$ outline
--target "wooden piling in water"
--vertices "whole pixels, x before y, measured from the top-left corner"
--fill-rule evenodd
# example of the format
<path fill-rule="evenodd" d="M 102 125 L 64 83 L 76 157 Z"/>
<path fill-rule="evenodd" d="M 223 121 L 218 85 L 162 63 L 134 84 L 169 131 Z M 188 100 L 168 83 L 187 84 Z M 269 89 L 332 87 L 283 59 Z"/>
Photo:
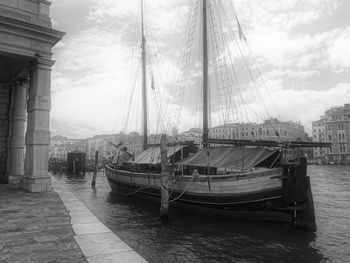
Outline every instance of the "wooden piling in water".
<path fill-rule="evenodd" d="M 93 176 L 92 180 L 91 185 L 94 187 L 96 183 L 96 179 L 98 167 L 97 168 L 98 162 L 98 157 L 99 153 L 96 149 L 95 156 L 95 160 Z"/>
<path fill-rule="evenodd" d="M 76 174 L 76 167 L 75 169 L 76 165 L 75 166 L 76 162 L 74 160 L 73 162 L 73 174 Z"/>
<path fill-rule="evenodd" d="M 313 231 L 317 230 L 313 198 L 311 189 L 310 178 L 307 174 L 307 161 L 305 157 L 300 157 L 298 163 L 292 163 L 285 166 L 285 172 L 286 178 L 284 179 L 285 195 L 285 205 L 292 208 L 294 207 L 294 210 L 291 214 L 291 222 L 293 226 L 300 227 L 304 227 Z"/>
<path fill-rule="evenodd" d="M 161 198 L 160 213 L 160 217 L 163 223 L 168 221 L 169 203 L 169 194 L 168 190 L 169 184 L 169 167 L 167 153 L 167 141 L 166 136 L 164 133 L 161 137 L 160 145 L 161 157 Z"/>

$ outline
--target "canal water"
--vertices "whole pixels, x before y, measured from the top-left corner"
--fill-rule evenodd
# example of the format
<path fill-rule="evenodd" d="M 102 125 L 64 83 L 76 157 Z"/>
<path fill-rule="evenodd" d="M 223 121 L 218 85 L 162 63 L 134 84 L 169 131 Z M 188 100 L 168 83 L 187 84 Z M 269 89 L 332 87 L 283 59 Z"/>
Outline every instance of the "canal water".
<path fill-rule="evenodd" d="M 246 262 L 350 262 L 350 166 L 324 166 L 310 165 L 307 172 L 311 177 L 312 189 L 314 197 L 318 229 L 316 233 L 309 233 L 293 229 L 288 225 L 277 223 L 251 222 L 236 222 L 193 216 L 179 212 L 173 209 L 169 211 L 171 215 L 169 224 L 163 226 L 159 219 L 159 204 L 141 199 L 131 199 L 114 194 L 111 190 L 104 174 L 99 172 L 95 189 L 91 188 L 91 173 L 77 176 L 65 175 L 54 175 L 60 184 L 64 184 L 107 226 L 124 241 L 150 262 Z"/>

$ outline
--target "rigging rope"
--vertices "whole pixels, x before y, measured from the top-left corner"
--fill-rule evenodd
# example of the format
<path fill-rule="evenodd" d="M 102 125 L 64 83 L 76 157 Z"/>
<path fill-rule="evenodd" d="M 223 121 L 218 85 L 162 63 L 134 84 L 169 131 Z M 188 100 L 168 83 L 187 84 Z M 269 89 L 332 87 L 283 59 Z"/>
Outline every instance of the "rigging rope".
<path fill-rule="evenodd" d="M 180 70 L 179 74 L 176 78 L 176 81 L 172 90 L 174 90 L 174 94 L 173 99 L 170 103 L 171 108 L 169 121 L 167 126 L 170 130 L 172 126 L 173 127 L 178 127 L 181 117 L 184 98 L 185 83 L 187 82 L 189 75 L 189 67 L 193 49 L 194 36 L 198 14 L 199 4 L 199 0 L 192 1 L 190 9 L 190 13 L 186 25 L 186 31 L 184 35 L 183 44 L 184 48 L 179 52 L 179 58 L 178 56 L 177 66 Z"/>
<path fill-rule="evenodd" d="M 259 98 L 256 101 L 257 108 L 261 110 L 260 115 L 261 113 L 260 117 L 254 110 L 249 107 L 252 112 L 257 116 L 261 118 L 261 120 L 264 120 L 263 114 L 261 114 L 264 110 L 265 110 L 266 115 L 269 116 L 269 114 L 267 108 L 263 99 L 259 91 L 258 90 L 255 79 L 253 76 L 252 72 L 248 64 L 246 56 L 243 54 L 242 49 L 240 43 L 243 41 L 239 42 L 236 38 L 235 35 L 232 30 L 232 29 L 229 25 L 228 27 L 232 34 L 234 41 L 239 52 L 241 56 L 242 60 L 239 60 L 239 61 L 243 71 L 245 67 L 246 69 L 250 78 L 254 85 L 254 90 L 257 94 Z M 220 5 L 218 9 L 220 8 L 221 13 L 220 17 L 225 17 L 228 22 L 230 20 L 229 19 L 225 10 L 220 0 L 217 1 L 221 4 Z M 239 23 L 238 20 L 237 15 L 236 18 L 237 23 Z M 258 103 L 260 100 L 261 104 Z M 243 59 L 244 65 L 242 62 Z M 246 41 L 243 42 L 246 43 Z"/>
<path fill-rule="evenodd" d="M 130 196 L 135 194 L 139 192 L 147 189 L 152 187 L 154 185 L 150 185 L 146 187 L 141 187 L 138 189 L 130 193 L 123 193 L 119 191 L 116 187 L 113 188 L 116 192 L 124 196 Z"/>
<path fill-rule="evenodd" d="M 259 67 L 254 59 L 251 59 L 252 63 L 249 63 L 245 56 L 243 56 L 244 60 L 245 63 L 253 82 L 256 89 L 258 93 L 258 96 L 260 96 L 262 102 L 263 108 L 266 112 L 269 119 L 271 116 L 268 111 L 264 100 L 262 100 L 261 95 L 258 89 L 257 90 L 257 85 L 252 73 L 250 70 L 250 68 L 249 64 L 252 64 L 252 68 L 256 68 L 257 72 L 268 95 L 268 97 L 279 119 L 281 119 L 279 113 L 276 108 L 275 104 L 274 104 L 269 90 L 263 77 Z M 230 21 L 227 14 L 226 9 L 223 5 L 221 0 L 219 0 L 219 1 L 223 15 L 226 17 L 227 21 Z M 250 57 L 254 57 L 247 41 L 244 41 L 244 45 L 241 47 L 246 47 L 248 52 L 247 52 Z M 232 1 L 228 1 L 230 2 L 230 7 L 233 12 L 235 19 L 238 24 L 238 17 L 234 7 Z M 232 35 L 234 36 L 234 33 L 231 26 L 228 27 Z M 241 48 L 240 51 L 243 55 Z"/>

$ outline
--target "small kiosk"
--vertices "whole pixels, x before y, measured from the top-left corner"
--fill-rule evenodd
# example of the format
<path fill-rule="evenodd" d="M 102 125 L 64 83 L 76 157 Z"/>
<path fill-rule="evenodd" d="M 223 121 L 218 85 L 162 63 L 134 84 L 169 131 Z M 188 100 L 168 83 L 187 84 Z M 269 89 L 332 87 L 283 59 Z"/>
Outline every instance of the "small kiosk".
<path fill-rule="evenodd" d="M 78 174 L 85 173 L 85 154 L 86 153 L 75 150 L 77 151 L 69 152 L 67 155 L 67 172 L 73 174 Z"/>

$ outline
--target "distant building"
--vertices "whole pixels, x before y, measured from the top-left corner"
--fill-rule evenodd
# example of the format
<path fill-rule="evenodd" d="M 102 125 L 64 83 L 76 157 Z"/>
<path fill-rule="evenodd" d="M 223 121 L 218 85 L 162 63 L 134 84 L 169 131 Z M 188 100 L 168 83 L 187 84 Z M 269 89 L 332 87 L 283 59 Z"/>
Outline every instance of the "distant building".
<path fill-rule="evenodd" d="M 290 121 L 286 122 L 282 122 L 275 119 L 270 119 L 261 124 L 251 123 L 235 123 L 217 126 L 210 129 L 209 132 L 209 138 L 216 139 L 225 139 L 248 140 L 269 140 L 276 141 L 280 140 L 287 141 L 312 141 L 305 132 L 304 127 L 298 123 Z M 191 140 L 198 144 L 202 144 L 202 129 L 194 128 L 188 131 L 180 133 L 176 138 L 182 140 Z M 303 153 L 309 158 L 311 158 L 313 154 L 312 150 L 302 149 Z M 286 150 L 287 158 L 293 158 L 294 155 L 292 150 Z"/>
<path fill-rule="evenodd" d="M 312 141 L 317 142 L 327 142 L 325 134 L 325 129 L 326 117 L 325 119 L 323 115 L 320 120 L 313 122 L 312 123 Z M 313 148 L 313 154 L 314 160 L 318 161 L 325 162 L 325 155 L 328 150 L 327 148 Z"/>
<path fill-rule="evenodd" d="M 99 151 L 99 154 L 101 157 L 108 158 L 114 155 L 114 147 L 111 143 L 117 144 L 118 139 L 117 135 L 113 134 L 115 135 L 96 135 L 83 141 L 82 144 L 83 147 L 80 148 L 80 150 L 86 153 L 88 159 L 93 159 L 96 151 Z"/>
<path fill-rule="evenodd" d="M 314 148 L 314 158 L 319 161 L 324 162 L 333 162 L 339 164 L 350 164 L 350 104 L 346 104 L 343 106 L 333 107 L 325 112 L 325 114 L 319 120 L 312 123 L 313 141 L 318 142 L 329 142 L 333 143 L 332 147 L 323 149 L 319 148 Z"/>
<path fill-rule="evenodd" d="M 52 158 L 62 159 L 66 159 L 67 155 L 67 153 L 77 149 L 74 147 L 82 140 L 76 139 L 70 139 L 66 137 L 58 135 L 51 137 L 50 141 L 49 152 L 49 157 Z"/>
<path fill-rule="evenodd" d="M 183 132 L 177 135 L 176 138 L 181 141 L 194 141 L 194 143 L 200 145 L 202 142 L 202 133 L 203 133 L 202 129 L 198 128 L 193 128 L 188 131 Z"/>
<path fill-rule="evenodd" d="M 67 153 L 73 151 L 77 150 L 86 153 L 86 159 L 90 160 L 94 159 L 95 153 L 97 151 L 99 151 L 99 156 L 105 158 L 110 158 L 116 154 L 117 150 L 115 146 L 121 143 L 121 147 L 125 147 L 130 154 L 136 155 L 140 153 L 143 149 L 143 137 L 136 132 L 132 132 L 128 134 L 122 134 L 100 135 L 96 135 L 91 138 L 81 140 L 71 139 L 58 135 L 51 138 L 50 149 L 50 158 L 67 159 Z"/>
<path fill-rule="evenodd" d="M 304 128 L 301 124 L 290 121 L 286 122 L 283 122 L 276 119 L 270 119 L 261 124 L 251 123 L 235 123 L 218 126 L 211 129 L 209 134 L 210 138 L 217 139 L 231 139 L 254 140 L 271 140 L 275 141 L 280 140 L 292 141 L 298 140 L 307 141 L 307 135 L 305 132 Z"/>

